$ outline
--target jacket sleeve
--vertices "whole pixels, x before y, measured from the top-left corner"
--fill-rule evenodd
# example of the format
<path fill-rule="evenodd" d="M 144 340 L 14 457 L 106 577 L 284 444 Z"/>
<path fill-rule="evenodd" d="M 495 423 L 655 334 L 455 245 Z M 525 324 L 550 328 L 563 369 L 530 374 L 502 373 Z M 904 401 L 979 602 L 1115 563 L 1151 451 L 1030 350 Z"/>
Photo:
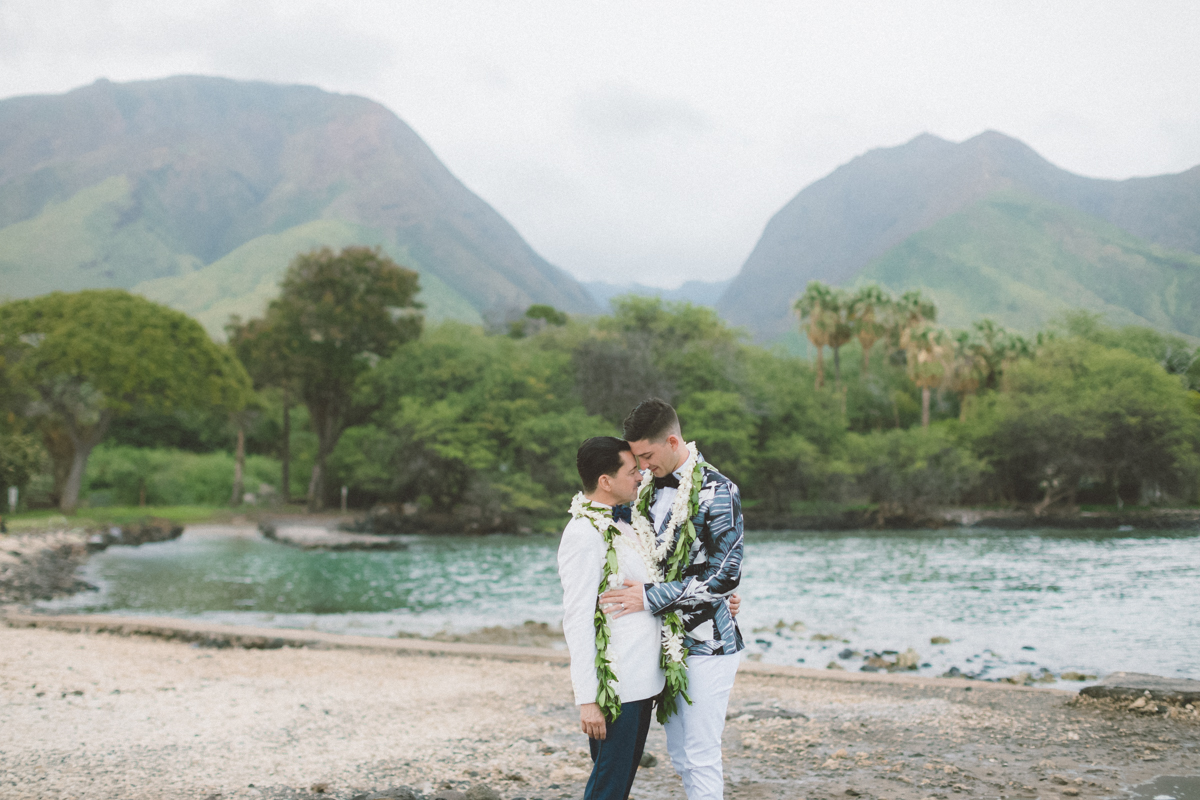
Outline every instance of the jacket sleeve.
<path fill-rule="evenodd" d="M 570 674 L 577 705 L 595 702 L 599 683 L 595 667 L 596 650 L 594 620 L 598 587 L 603 575 L 603 564 L 606 548 L 603 540 L 592 524 L 584 520 L 573 520 L 564 531 L 558 552 L 558 568 L 563 590 L 564 619 L 563 629 L 570 657 Z"/>
<path fill-rule="evenodd" d="M 713 486 L 711 502 L 705 504 L 701 492 L 701 505 L 705 507 L 697 537 L 704 545 L 702 552 L 707 556 L 701 572 L 676 581 L 645 585 L 646 607 L 658 617 L 677 610 L 683 611 L 716 602 L 734 591 L 739 584 L 743 552 L 743 528 L 739 494 L 736 485 L 726 482 Z"/>

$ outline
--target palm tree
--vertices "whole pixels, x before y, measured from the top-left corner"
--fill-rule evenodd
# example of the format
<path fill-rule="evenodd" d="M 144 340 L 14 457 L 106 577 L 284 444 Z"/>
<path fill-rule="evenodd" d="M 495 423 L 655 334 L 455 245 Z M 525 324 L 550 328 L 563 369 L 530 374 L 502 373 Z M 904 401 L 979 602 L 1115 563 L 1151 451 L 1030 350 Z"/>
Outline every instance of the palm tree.
<path fill-rule="evenodd" d="M 954 336 L 949 348 L 948 368 L 946 372 L 946 384 L 960 399 L 960 420 L 966 417 L 967 397 L 976 393 L 984 384 L 990 370 L 988 356 L 989 349 L 983 340 L 969 331 L 960 331 Z"/>
<path fill-rule="evenodd" d="M 854 336 L 854 328 L 850 318 L 850 298 L 844 289 L 832 288 L 829 292 L 826 310 L 826 324 L 828 331 L 828 343 L 833 353 L 835 374 L 835 386 L 838 393 L 843 391 L 840 370 L 840 348 L 848 343 Z M 845 410 L 845 398 L 843 393 L 842 404 L 844 414 Z"/>
<path fill-rule="evenodd" d="M 817 349 L 816 365 L 817 371 L 815 386 L 819 391 L 824 385 L 824 366 L 823 347 L 830 344 L 831 333 L 829 321 L 829 308 L 834 304 L 833 289 L 820 281 L 809 281 L 804 294 L 794 303 L 794 308 L 799 314 L 802 328 L 810 341 Z"/>
<path fill-rule="evenodd" d="M 902 294 L 900 298 L 891 304 L 891 331 L 894 341 L 899 347 L 907 349 L 905 342 L 906 336 L 913 331 L 937 320 L 937 309 L 933 302 L 925 298 L 919 290 L 911 290 Z"/>
<path fill-rule="evenodd" d="M 996 390 L 1006 368 L 1020 358 L 1032 357 L 1034 350 L 1033 345 L 1026 339 L 1018 334 L 1011 332 L 989 319 L 983 319 L 974 324 L 974 333 L 978 346 L 979 354 L 985 363 L 983 382 L 983 388 Z"/>
<path fill-rule="evenodd" d="M 922 428 L 928 428 L 930 421 L 931 390 L 942 384 L 946 376 L 946 356 L 948 352 L 948 337 L 945 330 L 928 323 L 905 332 L 906 363 L 910 379 L 922 390 Z"/>
<path fill-rule="evenodd" d="M 848 314 L 854 334 L 858 339 L 862 348 L 862 375 L 864 379 L 868 376 L 870 352 L 875 343 L 887 333 L 888 327 L 885 323 L 893 299 L 877 285 L 871 284 L 860 288 L 849 301 Z"/>

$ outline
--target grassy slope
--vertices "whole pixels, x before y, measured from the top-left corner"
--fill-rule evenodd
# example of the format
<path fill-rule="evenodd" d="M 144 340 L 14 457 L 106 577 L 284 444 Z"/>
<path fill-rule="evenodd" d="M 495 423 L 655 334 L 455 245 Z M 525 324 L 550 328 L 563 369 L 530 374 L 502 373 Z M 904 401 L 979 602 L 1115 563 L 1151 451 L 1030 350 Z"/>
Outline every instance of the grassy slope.
<path fill-rule="evenodd" d="M 940 322 L 959 328 L 986 316 L 1017 330 L 1033 332 L 1069 308 L 1082 308 L 1102 313 L 1114 325 L 1145 325 L 1200 338 L 1200 256 L 1161 249 L 1091 216 L 1021 194 L 1003 191 L 912 236 L 868 264 L 856 278 L 855 283 L 877 282 L 897 291 L 920 287 L 937 301 Z"/>
<path fill-rule="evenodd" d="M 406 252 L 386 242 L 383 237 L 365 228 L 338 220 L 323 219 L 305 223 L 278 234 L 259 236 L 211 264 L 191 273 L 139 283 L 132 288 L 134 292 L 194 316 L 215 336 L 223 338 L 223 327 L 232 313 L 245 319 L 259 315 L 277 292 L 278 284 L 292 258 L 298 253 L 325 246 L 337 249 L 353 244 L 380 245 L 396 262 L 420 270 L 422 290 L 418 298 L 426 305 L 426 313 L 430 319 L 453 319 L 477 324 L 481 322 L 478 312 L 460 295 L 435 276 L 421 269 Z"/>
<path fill-rule="evenodd" d="M 191 257 L 174 253 L 170 247 L 146 228 L 141 219 L 131 221 L 126 219 L 136 204 L 128 178 L 115 176 L 77 193 L 66 201 L 48 204 L 37 217 L 0 229 L 0 294 L 9 297 L 28 297 L 56 290 L 70 291 L 101 286 L 127 288 L 146 275 L 161 275 L 197 268 L 200 262 Z"/>
<path fill-rule="evenodd" d="M 395 261 L 422 272 L 420 297 L 431 320 L 452 319 L 480 325 L 481 317 L 464 297 L 416 262 L 406 250 L 391 244 L 377 232 L 339 220 L 314 220 L 279 233 L 255 238 L 207 266 L 191 256 L 180 254 L 147 229 L 142 220 L 128 220 L 136 204 L 127 177 L 115 176 L 81 191 L 62 203 L 50 203 L 37 217 L 0 229 L 0 297 L 13 298 L 102 286 L 125 288 L 198 318 L 213 335 L 223 336 L 223 327 L 232 313 L 247 318 L 260 314 L 277 290 L 277 284 L 291 259 L 300 252 L 327 245 L 335 249 L 354 244 L 381 245 Z M 144 281 L 145 274 L 164 276 Z"/>

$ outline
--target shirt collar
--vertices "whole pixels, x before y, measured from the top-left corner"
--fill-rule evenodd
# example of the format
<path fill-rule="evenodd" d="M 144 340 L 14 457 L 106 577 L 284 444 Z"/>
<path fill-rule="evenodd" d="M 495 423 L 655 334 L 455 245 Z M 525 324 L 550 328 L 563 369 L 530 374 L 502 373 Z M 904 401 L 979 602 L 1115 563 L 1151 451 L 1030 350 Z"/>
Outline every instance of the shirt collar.
<path fill-rule="evenodd" d="M 683 479 L 682 464 L 679 469 L 673 472 L 673 473 L 677 479 L 681 480 Z M 697 462 L 701 462 L 704 460 L 702 455 L 698 451 L 697 456 Z M 684 460 L 686 463 L 686 458 Z"/>

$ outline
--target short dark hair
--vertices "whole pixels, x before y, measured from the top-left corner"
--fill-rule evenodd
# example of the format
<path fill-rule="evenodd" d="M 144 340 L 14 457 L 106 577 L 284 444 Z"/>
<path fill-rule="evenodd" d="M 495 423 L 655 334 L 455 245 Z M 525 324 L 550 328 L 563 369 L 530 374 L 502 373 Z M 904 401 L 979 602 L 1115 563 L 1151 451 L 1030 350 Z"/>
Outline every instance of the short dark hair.
<path fill-rule="evenodd" d="M 626 440 L 632 442 L 646 440 L 657 443 L 666 439 L 671 433 L 679 430 L 679 421 L 675 409 L 667 402 L 659 398 L 649 398 L 641 403 L 630 412 L 623 422 L 623 432 Z"/>
<path fill-rule="evenodd" d="M 588 439 L 581 444 L 577 452 L 576 464 L 578 472 L 586 492 L 596 491 L 600 475 L 614 475 L 622 467 L 621 453 L 630 451 L 630 446 L 627 441 L 611 436 L 601 436 Z"/>

